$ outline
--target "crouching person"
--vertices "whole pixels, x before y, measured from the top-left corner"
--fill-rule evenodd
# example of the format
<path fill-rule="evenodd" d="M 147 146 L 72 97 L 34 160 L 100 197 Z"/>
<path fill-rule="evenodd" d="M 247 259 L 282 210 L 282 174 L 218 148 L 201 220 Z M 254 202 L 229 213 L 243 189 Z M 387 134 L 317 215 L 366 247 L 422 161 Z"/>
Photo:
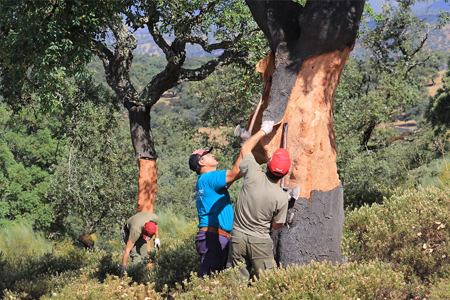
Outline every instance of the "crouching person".
<path fill-rule="evenodd" d="M 133 265 L 143 262 L 147 262 L 150 270 L 152 266 L 147 254 L 151 251 L 151 239 L 155 235 L 154 246 L 159 249 L 160 243 L 158 229 L 158 218 L 154 213 L 146 212 L 139 212 L 129 219 L 124 229 L 125 231 L 125 236 L 124 240 L 126 243 L 122 261 L 122 272 L 127 271 L 127 264 L 129 257 L 131 257 Z"/>
<path fill-rule="evenodd" d="M 251 151 L 264 136 L 273 130 L 273 121 L 264 121 L 261 130 L 249 138 L 241 147 L 240 154 L 242 160 L 239 166 L 244 179 L 242 188 L 236 204 L 232 231 L 229 246 L 230 250 L 227 267 L 235 267 L 242 261 L 245 265 L 240 271 L 240 278 L 247 281 L 254 275 L 258 276 L 259 272 L 274 269 L 273 243 L 269 233 L 271 228 L 276 230 L 282 227 L 286 219 L 288 204 L 286 193 L 277 183 L 289 170 L 291 164 L 288 152 L 284 149 L 277 149 L 267 165 L 268 169 L 265 174 L 261 167 L 256 161 Z"/>

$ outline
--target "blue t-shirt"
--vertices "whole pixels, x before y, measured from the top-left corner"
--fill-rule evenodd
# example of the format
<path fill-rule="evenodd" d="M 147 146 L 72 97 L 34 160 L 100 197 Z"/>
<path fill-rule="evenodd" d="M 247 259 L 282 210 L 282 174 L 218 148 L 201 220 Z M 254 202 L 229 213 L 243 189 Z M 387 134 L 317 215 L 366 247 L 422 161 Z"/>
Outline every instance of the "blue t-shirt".
<path fill-rule="evenodd" d="M 220 228 L 227 231 L 231 231 L 233 222 L 233 211 L 229 194 L 227 189 L 226 176 L 226 170 L 222 171 L 213 171 L 201 174 L 197 180 L 196 189 L 196 203 L 199 221 L 198 227 L 205 227 L 210 226 Z"/>

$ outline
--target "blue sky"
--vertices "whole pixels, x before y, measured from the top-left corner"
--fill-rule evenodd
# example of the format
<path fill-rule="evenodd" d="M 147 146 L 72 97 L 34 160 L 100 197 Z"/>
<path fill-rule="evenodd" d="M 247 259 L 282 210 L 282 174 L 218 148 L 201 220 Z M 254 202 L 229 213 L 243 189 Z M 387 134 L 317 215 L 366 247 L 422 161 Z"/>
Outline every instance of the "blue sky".
<path fill-rule="evenodd" d="M 446 2 L 443 0 L 431 0 L 427 1 L 423 1 L 413 6 L 416 10 L 421 10 L 425 9 L 429 7 L 439 10 L 440 9 L 448 11 L 450 11 L 450 2 Z M 366 0 L 366 2 L 370 4 L 374 8 L 375 12 L 379 13 L 381 9 L 382 4 L 387 1 L 379 0 Z"/>

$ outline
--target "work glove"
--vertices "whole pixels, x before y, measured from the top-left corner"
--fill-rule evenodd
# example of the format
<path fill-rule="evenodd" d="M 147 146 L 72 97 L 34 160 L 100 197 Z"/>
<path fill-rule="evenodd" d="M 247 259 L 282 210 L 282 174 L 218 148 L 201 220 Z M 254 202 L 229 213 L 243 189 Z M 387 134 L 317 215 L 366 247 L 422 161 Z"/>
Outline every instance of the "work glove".
<path fill-rule="evenodd" d="M 121 265 L 121 271 L 122 277 L 127 271 L 127 266 L 125 265 Z"/>
<path fill-rule="evenodd" d="M 238 136 L 240 140 L 240 144 L 241 146 L 251 137 L 251 133 L 250 132 L 245 130 L 245 128 L 241 128 L 240 125 L 237 125 L 234 132 L 235 136 Z"/>
<path fill-rule="evenodd" d="M 273 130 L 274 122 L 275 121 L 264 121 L 263 123 L 262 121 L 261 130 L 262 130 L 267 134 L 268 134 Z"/>
<path fill-rule="evenodd" d="M 160 239 L 159 238 L 155 238 L 154 243 L 155 248 L 158 249 L 160 248 Z"/>

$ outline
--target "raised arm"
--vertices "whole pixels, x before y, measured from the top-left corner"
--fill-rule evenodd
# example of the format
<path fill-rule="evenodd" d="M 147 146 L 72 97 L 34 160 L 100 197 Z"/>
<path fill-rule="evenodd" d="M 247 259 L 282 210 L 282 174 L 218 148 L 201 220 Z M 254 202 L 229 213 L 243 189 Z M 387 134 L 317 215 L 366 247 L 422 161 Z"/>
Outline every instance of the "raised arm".
<path fill-rule="evenodd" d="M 239 156 L 235 162 L 232 169 L 227 171 L 226 176 L 227 187 L 229 187 L 233 182 L 242 177 L 242 175 L 240 172 L 239 166 L 242 160 L 246 155 L 251 153 L 252 150 L 261 139 L 264 136 L 272 131 L 274 123 L 273 121 L 264 121 L 262 124 L 261 129 L 255 134 L 248 139 L 241 147 Z"/>
<path fill-rule="evenodd" d="M 238 159 L 240 162 L 246 155 L 250 154 L 253 149 L 262 138 L 263 137 L 267 134 L 268 134 L 272 131 L 274 123 L 273 121 L 264 121 L 262 124 L 261 129 L 247 140 L 242 146 L 240 150 L 240 155 Z"/>

